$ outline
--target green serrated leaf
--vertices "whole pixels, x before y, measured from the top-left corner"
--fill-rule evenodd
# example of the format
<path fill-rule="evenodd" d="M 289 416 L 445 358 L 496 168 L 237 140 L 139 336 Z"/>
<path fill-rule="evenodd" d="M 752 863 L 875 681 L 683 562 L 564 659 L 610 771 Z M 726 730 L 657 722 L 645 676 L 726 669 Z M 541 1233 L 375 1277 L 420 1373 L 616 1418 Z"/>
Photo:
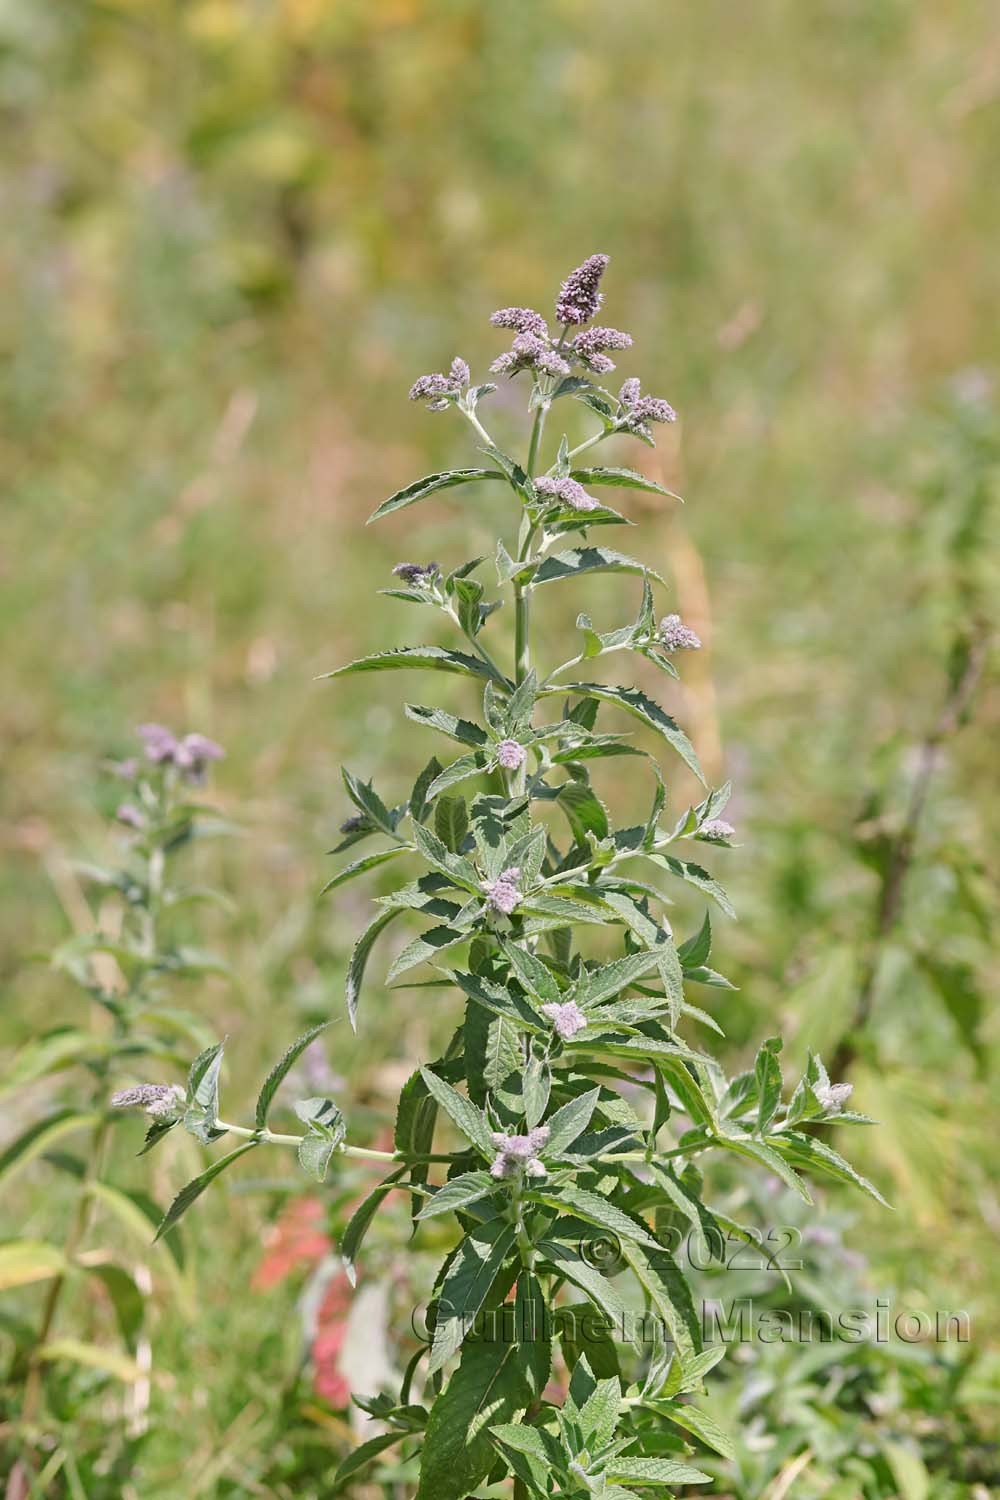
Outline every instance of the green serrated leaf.
<path fill-rule="evenodd" d="M 436 491 L 458 485 L 490 479 L 502 480 L 503 475 L 489 469 L 474 468 L 439 472 L 422 478 L 397 492 L 378 507 L 369 518 L 368 524 L 416 503 Z"/>

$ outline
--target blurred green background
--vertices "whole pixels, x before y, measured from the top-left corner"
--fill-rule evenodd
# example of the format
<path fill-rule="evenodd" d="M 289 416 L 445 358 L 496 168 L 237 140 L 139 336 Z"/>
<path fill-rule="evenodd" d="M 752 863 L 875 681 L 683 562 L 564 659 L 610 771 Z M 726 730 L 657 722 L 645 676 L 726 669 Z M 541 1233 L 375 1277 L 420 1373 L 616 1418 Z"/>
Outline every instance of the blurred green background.
<path fill-rule="evenodd" d="M 996 15 L 972 0 L 920 7 L 900 0 L 761 0 L 760 4 L 453 0 L 0 0 L 3 195 L 0 462 L 4 476 L 2 737 L 4 1043 L 14 1046 L 74 1004 L 55 976 L 25 963 L 81 919 L 80 896 L 65 857 L 100 851 L 114 793 L 98 770 L 148 718 L 214 735 L 229 748 L 213 794 L 246 829 L 205 863 L 240 905 L 213 935 L 239 976 L 189 998 L 230 1044 L 234 1098 L 304 1021 L 340 1010 L 344 957 L 370 894 L 354 885 L 329 904 L 315 902 L 343 806 L 341 761 L 398 798 L 432 747 L 415 743 L 384 678 L 325 685 L 313 677 L 368 649 L 404 641 L 416 615 L 373 595 L 400 556 L 460 561 L 496 534 L 487 501 L 462 493 L 364 530 L 373 506 L 415 476 L 471 457 L 464 433 L 405 401 L 410 381 L 461 352 L 479 376 L 503 344 L 486 319 L 495 305 L 548 305 L 563 274 L 593 250 L 607 251 L 606 320 L 637 335 L 628 368 L 681 412 L 652 462 L 686 507 L 628 504 L 645 529 L 629 546 L 673 578 L 673 603 L 707 638 L 674 703 L 715 777 L 733 776 L 741 847 L 722 870 L 743 922 L 718 925 L 716 959 L 742 988 L 721 1006 L 731 1064 L 778 1027 L 794 1053 L 835 1044 L 850 1022 L 875 905 L 878 831 L 899 823 L 919 742 L 940 715 L 956 639 L 989 614 L 997 583 L 1000 61 Z M 885 1123 L 861 1144 L 863 1164 L 898 1206 L 892 1218 L 864 1210 L 852 1237 L 884 1278 L 922 1305 L 967 1305 L 984 1341 L 1000 1324 L 991 1266 L 1000 1208 L 988 1171 L 995 1145 L 996 961 L 990 941 L 998 689 L 988 672 L 935 780 L 902 928 L 882 953 L 873 1022 L 854 1073 L 859 1101 Z M 388 1116 L 399 1076 L 449 1028 L 443 1001 L 375 989 L 357 1041 L 338 1025 L 328 1051 L 373 1133 Z M 247 1362 L 286 1317 L 292 1294 L 272 1293 L 234 1311 L 226 1289 L 251 1269 L 263 1211 L 254 1198 L 205 1210 L 199 1252 L 218 1321 L 178 1342 L 226 1335 L 235 1358 Z M 245 1402 L 177 1369 L 172 1399 L 208 1451 Z M 609 627 L 631 587 L 617 583 L 556 602 L 544 625 L 569 632 L 578 607 Z M 520 420 L 513 396 L 496 397 L 495 428 L 512 441 Z M 167 1156 L 154 1185 L 162 1201 L 184 1174 Z M 274 1384 L 263 1355 L 248 1381 Z M 646 459 L 622 443 L 617 462 Z"/>

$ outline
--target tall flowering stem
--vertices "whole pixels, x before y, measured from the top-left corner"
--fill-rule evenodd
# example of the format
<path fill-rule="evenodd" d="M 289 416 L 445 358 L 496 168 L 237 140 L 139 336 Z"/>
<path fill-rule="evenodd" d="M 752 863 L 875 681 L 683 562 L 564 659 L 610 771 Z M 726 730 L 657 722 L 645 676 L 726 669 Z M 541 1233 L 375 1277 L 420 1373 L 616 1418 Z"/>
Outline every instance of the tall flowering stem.
<path fill-rule="evenodd" d="M 272 1133 L 266 1119 L 278 1085 L 313 1032 L 293 1043 L 263 1084 L 253 1124 L 231 1126 L 217 1115 L 217 1052 L 209 1089 L 194 1078 L 202 1131 L 241 1142 L 180 1193 L 161 1226 L 167 1233 L 211 1178 L 255 1147 L 294 1145 L 304 1170 L 320 1180 L 345 1157 L 393 1167 L 346 1226 L 341 1249 L 350 1262 L 362 1258 L 364 1236 L 389 1192 L 409 1193 L 416 1227 L 443 1216 L 454 1225 L 453 1244 L 435 1279 L 428 1346 L 413 1351 L 397 1396 L 359 1402 L 386 1425 L 378 1439 L 345 1461 L 344 1478 L 393 1443 L 419 1458 L 416 1500 L 458 1500 L 506 1478 L 517 1497 L 598 1494 L 629 1500 L 635 1486 L 687 1487 L 711 1483 L 701 1463 L 727 1443 L 696 1402 L 717 1352 L 706 1350 L 688 1282 L 665 1237 L 671 1224 L 702 1237 L 722 1262 L 731 1221 L 712 1208 L 706 1172 L 717 1154 L 777 1177 L 808 1199 L 804 1171 L 877 1191 L 815 1132 L 816 1124 L 860 1122 L 815 1056 L 786 1098 L 777 1037 L 763 1041 L 752 1068 L 731 1081 L 699 1040 L 699 1027 L 712 1034 L 711 993 L 729 984 L 710 963 L 713 933 L 707 910 L 683 937 L 667 917 L 676 890 L 733 915 L 725 889 L 700 861 L 732 846 L 737 830 L 722 818 L 730 788 L 705 786 L 695 749 L 674 717 L 642 688 L 605 682 L 599 665 L 625 652 L 676 679 L 676 660 L 701 642 L 675 611 L 656 619 L 653 570 L 599 539 L 626 518 L 593 490 L 669 492 L 634 468 L 574 463 L 609 438 L 652 443 L 654 426 L 675 420 L 674 408 L 629 377 L 616 395 L 594 381 L 632 341 L 626 332 L 592 324 L 602 302 L 607 256 L 593 255 L 566 278 L 556 300 L 556 335 L 536 309 L 505 306 L 490 321 L 514 337 L 490 373 L 526 384 L 531 427 L 524 463 L 495 443 L 480 414 L 496 383 L 475 384 L 463 359 L 416 381 L 409 394 L 437 414 L 455 410 L 471 427 L 479 450 L 467 467 L 431 474 L 399 490 L 373 513 L 380 522 L 444 489 L 506 486 L 514 524 L 495 544 L 496 597 L 481 574 L 485 561 L 398 564 L 388 593 L 460 632 L 458 648 L 433 642 L 382 651 L 334 670 L 330 677 L 407 669 L 461 676 L 481 704 L 476 718 L 409 701 L 404 715 L 455 749 L 430 758 L 400 802 L 345 769 L 344 785 L 353 807 L 337 849 L 352 856 L 326 886 L 328 892 L 397 860 L 407 875 L 378 902 L 347 966 L 346 1004 L 355 1027 L 372 949 L 391 923 L 422 923 L 388 967 L 389 986 L 434 982 L 431 994 L 460 996 L 459 1025 L 442 1056 L 416 1068 L 401 1092 L 391 1155 L 348 1141 L 348 1125 L 331 1099 L 298 1101 L 299 1133 Z M 536 591 L 601 572 L 635 579 L 636 614 L 605 629 L 579 614 L 575 654 L 556 666 L 531 641 L 531 602 Z M 649 808 L 640 823 L 617 829 L 592 777 L 624 756 L 649 775 Z M 667 811 L 667 785 L 657 756 L 620 732 L 630 722 L 701 784 L 697 802 Z M 555 416 L 582 407 L 598 429 L 578 443 L 545 444 Z"/>

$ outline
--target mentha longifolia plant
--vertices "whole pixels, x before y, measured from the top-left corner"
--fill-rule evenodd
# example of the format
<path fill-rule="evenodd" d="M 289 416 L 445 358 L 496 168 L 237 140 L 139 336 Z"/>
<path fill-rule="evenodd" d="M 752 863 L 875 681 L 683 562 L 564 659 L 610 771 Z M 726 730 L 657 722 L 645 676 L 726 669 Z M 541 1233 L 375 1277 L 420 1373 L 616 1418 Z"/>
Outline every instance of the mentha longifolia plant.
<path fill-rule="evenodd" d="M 392 1154 L 347 1142 L 343 1114 L 327 1097 L 296 1102 L 302 1132 L 276 1135 L 267 1123 L 277 1087 L 316 1031 L 297 1040 L 264 1081 L 252 1126 L 218 1119 L 219 1045 L 195 1060 L 184 1102 L 155 1101 L 154 1138 L 179 1120 L 203 1140 L 235 1135 L 240 1142 L 179 1194 L 160 1226 L 163 1234 L 230 1163 L 266 1142 L 294 1145 L 303 1169 L 320 1180 L 339 1154 L 385 1164 L 391 1169 L 350 1220 L 340 1250 L 351 1264 L 389 1191 L 410 1193 L 417 1234 L 428 1218 L 452 1215 L 456 1241 L 436 1276 L 429 1343 L 411 1360 L 398 1393 L 363 1402 L 385 1429 L 344 1463 L 342 1480 L 394 1443 L 421 1444 L 418 1500 L 460 1500 L 481 1484 L 513 1479 L 514 1495 L 630 1497 L 635 1487 L 674 1487 L 711 1482 L 691 1461 L 691 1439 L 726 1453 L 726 1438 L 691 1398 L 723 1351 L 703 1348 L 691 1291 L 666 1239 L 679 1223 L 721 1257 L 727 1236 L 750 1234 L 704 1201 L 700 1157 L 726 1151 L 808 1195 L 802 1169 L 872 1189 L 812 1126 L 864 1118 L 844 1111 L 849 1086 L 833 1086 L 815 1056 L 784 1104 L 779 1038 L 763 1042 L 752 1069 L 731 1079 L 687 1032 L 716 1025 L 688 994 L 728 982 L 710 966 L 711 921 L 681 940 L 665 916 L 670 881 L 681 881 L 729 912 L 725 891 L 692 855 L 692 844 L 728 847 L 734 831 L 722 818 L 730 788 L 718 788 L 665 824 L 666 786 L 655 754 L 597 723 L 604 709 L 627 714 L 701 778 L 695 751 L 677 722 L 643 690 L 591 680 L 598 660 L 633 652 L 675 678 L 674 658 L 700 642 L 676 614 L 656 620 L 651 570 L 586 537 L 625 519 L 590 491 L 609 487 L 669 493 L 631 468 L 591 466 L 584 455 L 617 434 L 652 444 L 654 424 L 675 420 L 671 407 L 628 378 L 615 397 L 598 383 L 630 336 L 595 324 L 607 256 L 593 255 L 566 279 L 556 303 L 557 333 L 531 308 L 503 308 L 491 320 L 514 337 L 491 371 L 525 379 L 532 432 L 523 462 L 497 447 L 479 414 L 495 384 L 472 384 L 464 360 L 415 382 L 410 398 L 459 415 L 473 430 L 482 465 L 427 476 L 390 497 L 372 519 L 387 517 L 444 488 L 491 483 L 507 486 L 514 524 L 495 546 L 496 598 L 485 581 L 486 557 L 446 570 L 435 563 L 400 563 L 391 597 L 444 615 L 463 639 L 462 649 L 413 645 L 376 653 L 329 675 L 416 669 L 462 675 L 476 691 L 477 719 L 407 702 L 404 715 L 459 750 L 427 761 L 404 804 L 390 808 L 369 783 L 343 773 L 356 813 L 344 825 L 340 850 L 377 842 L 327 883 L 330 891 L 392 860 L 407 874 L 359 938 L 349 965 L 346 1002 L 353 1025 L 368 961 L 379 935 L 403 917 L 424 924 L 389 968 L 388 982 L 432 983 L 460 997 L 457 1027 L 444 1055 L 416 1069 L 400 1095 Z M 603 633 L 581 614 L 577 650 L 559 666 L 535 658 L 530 608 L 537 589 L 601 570 L 637 575 L 642 593 L 635 619 Z M 651 802 L 644 822 L 616 830 L 590 782 L 595 762 L 637 756 L 650 776 Z M 568 398 L 584 404 L 598 423 L 592 437 L 542 457 L 545 424 Z M 556 1358 L 570 1375 L 564 1403 L 549 1399 Z M 594 1242 L 616 1245 L 615 1276 L 605 1275 Z M 499 623 L 512 618 L 512 644 Z"/>

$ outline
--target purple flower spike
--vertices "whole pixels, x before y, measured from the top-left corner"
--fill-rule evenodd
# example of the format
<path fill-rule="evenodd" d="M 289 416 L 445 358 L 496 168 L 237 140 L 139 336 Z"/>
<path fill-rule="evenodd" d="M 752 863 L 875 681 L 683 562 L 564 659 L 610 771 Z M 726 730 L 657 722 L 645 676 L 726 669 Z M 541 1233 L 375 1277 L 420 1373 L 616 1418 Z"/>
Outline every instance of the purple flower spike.
<path fill-rule="evenodd" d="M 590 321 L 599 309 L 603 299 L 598 287 L 610 258 L 603 254 L 593 254 L 573 271 L 563 283 L 556 306 L 557 321 L 565 325 L 581 325 Z"/>
<path fill-rule="evenodd" d="M 131 803 L 121 803 L 117 809 L 115 816 L 117 821 L 123 825 L 138 831 L 145 827 L 146 819 L 140 809 Z"/>
<path fill-rule="evenodd" d="M 520 307 L 509 307 L 495 311 L 490 318 L 491 324 L 498 328 L 513 330 L 518 333 L 532 333 L 542 338 L 548 339 L 548 327 L 544 318 L 533 309 Z"/>
<path fill-rule="evenodd" d="M 506 770 L 517 771 L 525 762 L 527 753 L 525 747 L 513 739 L 505 739 L 497 746 L 497 760 L 499 765 Z"/>
<path fill-rule="evenodd" d="M 542 1005 L 540 1009 L 541 1013 L 551 1020 L 558 1036 L 564 1040 L 569 1040 L 588 1024 L 586 1017 L 574 1001 L 570 1001 L 563 1003 L 553 1003 Z"/>
<path fill-rule="evenodd" d="M 568 476 L 557 478 L 543 476 L 533 481 L 537 492 L 557 499 L 573 509 L 584 512 L 599 508 L 599 502 L 585 491 L 580 483 Z"/>

